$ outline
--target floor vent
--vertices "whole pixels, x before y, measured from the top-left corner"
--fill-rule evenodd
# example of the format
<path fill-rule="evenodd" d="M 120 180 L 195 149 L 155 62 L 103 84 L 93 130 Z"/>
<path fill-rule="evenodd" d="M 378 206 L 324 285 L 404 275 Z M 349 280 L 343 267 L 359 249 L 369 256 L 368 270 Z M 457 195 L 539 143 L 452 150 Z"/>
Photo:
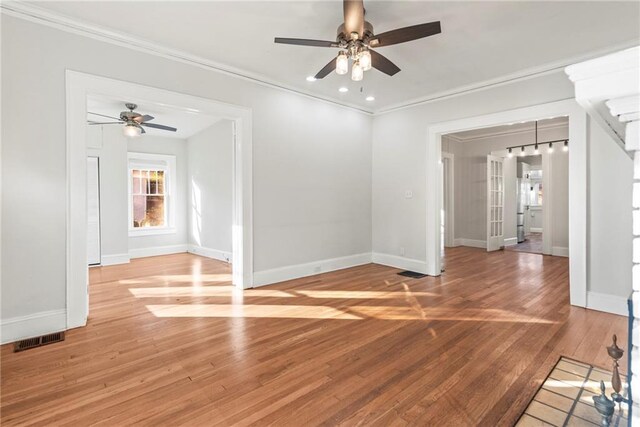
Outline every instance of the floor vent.
<path fill-rule="evenodd" d="M 414 278 L 417 279 L 426 277 L 428 275 L 420 273 L 409 271 L 403 271 L 399 273 L 398 274 L 398 275 L 410 278 Z"/>
<path fill-rule="evenodd" d="M 33 348 L 34 348 L 49 344 L 64 341 L 65 336 L 63 332 L 54 333 L 38 337 L 32 338 L 27 339 L 16 342 L 14 348 L 14 352 L 18 352 Z"/>

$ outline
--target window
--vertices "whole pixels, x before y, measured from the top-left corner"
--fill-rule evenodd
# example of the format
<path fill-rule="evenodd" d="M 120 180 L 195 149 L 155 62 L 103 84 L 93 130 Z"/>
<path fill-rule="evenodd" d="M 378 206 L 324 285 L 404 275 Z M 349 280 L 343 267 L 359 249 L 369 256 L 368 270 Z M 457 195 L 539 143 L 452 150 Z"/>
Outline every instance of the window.
<path fill-rule="evenodd" d="M 165 195 L 164 191 L 165 185 L 165 171 L 156 169 L 153 170 L 131 169 L 132 187 L 132 228 L 151 227 L 164 227 L 166 223 Z"/>
<path fill-rule="evenodd" d="M 172 202 L 171 196 L 175 193 L 174 171 L 175 167 L 175 156 L 140 153 L 129 153 L 128 183 L 129 189 L 129 235 L 134 236 L 175 233 Z"/>

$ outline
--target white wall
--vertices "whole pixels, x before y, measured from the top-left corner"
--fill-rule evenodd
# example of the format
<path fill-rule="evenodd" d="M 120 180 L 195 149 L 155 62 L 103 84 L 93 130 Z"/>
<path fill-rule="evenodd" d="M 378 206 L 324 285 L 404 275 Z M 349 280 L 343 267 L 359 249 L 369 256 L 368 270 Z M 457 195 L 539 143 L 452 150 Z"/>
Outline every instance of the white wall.
<path fill-rule="evenodd" d="M 188 153 L 188 218 L 189 222 L 188 243 L 198 248 L 192 251 L 199 253 L 218 254 L 219 257 L 230 259 L 232 250 L 233 177 L 233 152 L 234 146 L 232 122 L 228 120 L 223 120 L 187 139 Z"/>
<path fill-rule="evenodd" d="M 503 135 L 496 135 L 462 141 L 458 141 L 445 135 L 443 139 L 443 150 L 454 152 L 456 156 L 454 200 L 456 204 L 455 209 L 455 238 L 479 241 L 485 241 L 487 233 L 486 226 L 487 205 L 486 158 L 487 154 L 521 144 L 531 144 L 535 138 L 534 130 Z M 550 157 L 552 164 L 551 186 L 554 187 L 552 208 L 554 233 L 552 243 L 554 247 L 568 248 L 568 154 L 561 150 L 562 144 L 555 143 L 555 152 Z M 504 227 L 505 239 L 516 238 L 516 162 L 518 157 L 504 158 L 505 198 Z M 538 141 L 548 141 L 568 138 L 568 125 L 559 127 L 539 128 Z M 548 148 L 540 146 L 541 153 Z M 540 211 L 538 220 L 542 222 L 542 215 Z M 541 156 L 537 156 L 539 164 Z"/>
<path fill-rule="evenodd" d="M 358 111 L 209 70 L 80 36 L 2 14 L 2 185 L 2 319 L 6 319 L 64 309 L 66 304 L 65 283 L 66 137 L 65 70 L 69 69 L 193 95 L 251 108 L 253 116 L 253 182 L 254 272 L 370 252 L 371 248 L 371 116 Z M 38 126 L 33 126 L 32 117 L 39 117 Z"/>
<path fill-rule="evenodd" d="M 461 118 L 470 117 L 573 98 L 573 86 L 562 71 L 553 73 L 437 101 L 426 103 L 376 116 L 374 120 L 373 155 L 373 252 L 399 256 L 399 247 L 405 248 L 405 258 L 422 262 L 426 261 L 426 191 L 433 191 L 426 183 L 426 147 L 428 125 Z M 589 214 L 588 259 L 590 275 L 589 290 L 621 296 L 629 294 L 631 280 L 628 266 L 631 258 L 631 237 L 628 232 L 631 222 L 629 207 L 632 161 L 607 136 L 592 125 L 589 134 L 591 142 L 589 181 L 590 210 Z M 403 197 L 405 190 L 413 190 L 413 199 Z M 604 203 L 593 203 L 599 199 Z M 609 251 L 606 255 L 602 253 L 605 249 Z"/>

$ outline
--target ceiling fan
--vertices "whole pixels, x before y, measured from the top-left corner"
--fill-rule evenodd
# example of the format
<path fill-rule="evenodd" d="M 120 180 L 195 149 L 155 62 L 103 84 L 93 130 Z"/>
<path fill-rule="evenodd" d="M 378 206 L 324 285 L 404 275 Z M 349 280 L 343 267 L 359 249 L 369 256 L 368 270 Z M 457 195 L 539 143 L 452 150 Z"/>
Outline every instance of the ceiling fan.
<path fill-rule="evenodd" d="M 441 27 L 439 21 L 411 26 L 393 30 L 378 34 L 374 34 L 373 25 L 364 19 L 365 13 L 363 0 L 343 0 L 344 23 L 338 27 L 336 41 L 331 41 L 289 38 L 275 38 L 275 43 L 317 47 L 340 48 L 339 54 L 313 77 L 316 79 L 321 79 L 327 76 L 331 71 L 335 70 L 337 74 L 343 75 L 348 73 L 349 59 L 353 61 L 351 76 L 352 80 L 359 81 L 363 79 L 364 71 L 375 68 L 391 77 L 401 70 L 395 64 L 385 57 L 371 49 L 398 44 L 441 33 Z"/>
<path fill-rule="evenodd" d="M 123 131 L 124 135 L 132 137 L 146 133 L 143 127 L 147 127 L 174 132 L 178 130 L 173 127 L 148 122 L 154 119 L 154 117 L 149 115 L 143 115 L 134 111 L 137 107 L 137 105 L 132 103 L 126 103 L 125 107 L 130 110 L 121 112 L 119 118 L 102 114 L 92 112 L 88 112 L 88 114 L 113 119 L 118 121 L 104 122 L 98 122 L 90 120 L 87 122 L 90 125 L 125 124 Z"/>

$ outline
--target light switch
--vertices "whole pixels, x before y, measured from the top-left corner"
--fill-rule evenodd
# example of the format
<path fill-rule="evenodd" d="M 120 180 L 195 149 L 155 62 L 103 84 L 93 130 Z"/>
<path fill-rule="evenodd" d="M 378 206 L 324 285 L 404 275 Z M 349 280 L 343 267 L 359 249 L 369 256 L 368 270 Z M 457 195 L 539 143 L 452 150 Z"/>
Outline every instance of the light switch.
<path fill-rule="evenodd" d="M 411 190 L 406 190 L 405 193 L 405 198 L 407 199 L 411 199 L 413 196 L 413 194 Z"/>

